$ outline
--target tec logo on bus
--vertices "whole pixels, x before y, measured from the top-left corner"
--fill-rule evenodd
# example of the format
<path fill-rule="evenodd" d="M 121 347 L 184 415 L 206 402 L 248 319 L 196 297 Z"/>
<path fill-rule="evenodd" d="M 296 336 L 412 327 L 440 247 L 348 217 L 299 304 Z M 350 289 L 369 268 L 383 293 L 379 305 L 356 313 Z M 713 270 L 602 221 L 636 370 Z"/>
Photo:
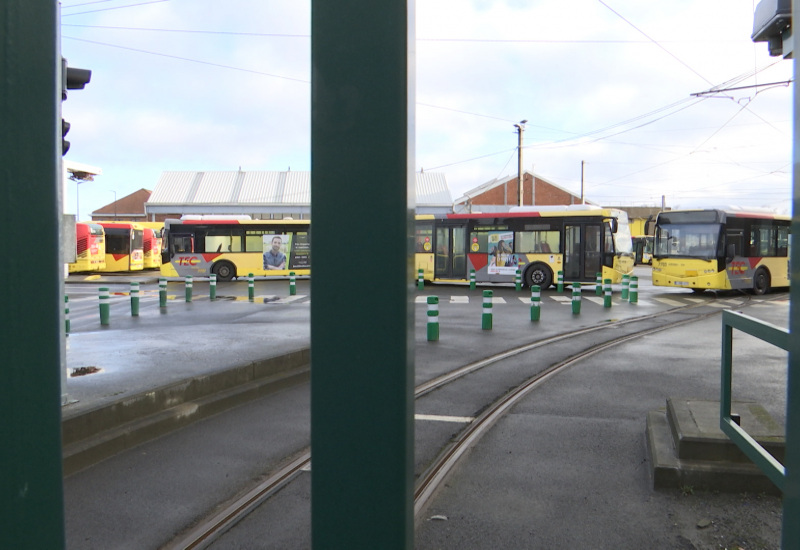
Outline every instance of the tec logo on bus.
<path fill-rule="evenodd" d="M 193 256 L 186 256 L 182 257 L 177 257 L 177 264 L 180 266 L 194 266 L 200 263 L 200 258 Z"/>

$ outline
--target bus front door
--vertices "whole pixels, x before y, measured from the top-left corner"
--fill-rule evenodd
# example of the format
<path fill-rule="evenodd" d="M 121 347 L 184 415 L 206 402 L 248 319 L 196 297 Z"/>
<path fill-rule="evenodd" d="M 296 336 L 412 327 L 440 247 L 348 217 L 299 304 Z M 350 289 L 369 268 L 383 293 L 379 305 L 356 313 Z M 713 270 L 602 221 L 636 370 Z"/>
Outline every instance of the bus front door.
<path fill-rule="evenodd" d="M 467 233 L 465 224 L 456 226 L 437 226 L 435 236 L 435 278 L 448 279 L 465 279 L 467 264 L 467 242 L 466 237 Z"/>
<path fill-rule="evenodd" d="M 590 224 L 566 224 L 564 235 L 564 281 L 594 281 L 597 273 L 602 271 L 602 251 L 601 244 L 602 228 L 601 224 L 588 223 Z"/>

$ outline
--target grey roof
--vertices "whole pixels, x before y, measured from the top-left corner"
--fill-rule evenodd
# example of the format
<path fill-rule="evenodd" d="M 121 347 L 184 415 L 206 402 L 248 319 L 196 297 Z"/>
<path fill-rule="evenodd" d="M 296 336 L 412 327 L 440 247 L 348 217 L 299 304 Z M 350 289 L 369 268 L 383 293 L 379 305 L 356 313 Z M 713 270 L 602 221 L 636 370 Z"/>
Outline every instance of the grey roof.
<path fill-rule="evenodd" d="M 147 203 L 148 212 L 163 212 L 175 207 L 210 208 L 216 210 L 227 207 L 235 207 L 239 210 L 249 208 L 276 208 L 285 210 L 289 207 L 300 207 L 307 208 L 310 204 L 310 171 L 212 171 L 208 172 L 188 171 L 164 171 Z M 452 210 L 452 199 L 443 172 L 416 173 L 416 199 L 418 211 L 432 208 Z"/>

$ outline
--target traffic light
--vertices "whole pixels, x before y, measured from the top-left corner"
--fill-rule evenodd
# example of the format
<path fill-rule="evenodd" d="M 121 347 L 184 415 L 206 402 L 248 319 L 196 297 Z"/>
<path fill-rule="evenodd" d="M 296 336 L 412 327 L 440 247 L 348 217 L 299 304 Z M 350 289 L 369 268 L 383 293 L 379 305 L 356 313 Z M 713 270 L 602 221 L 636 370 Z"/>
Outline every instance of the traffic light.
<path fill-rule="evenodd" d="M 84 89 L 86 84 L 90 82 L 91 78 L 91 70 L 68 67 L 67 60 L 62 57 L 62 70 L 61 74 L 62 80 L 62 101 L 67 100 L 67 90 L 76 89 Z M 71 126 L 69 122 L 65 121 L 62 116 L 62 156 L 66 155 L 70 147 L 70 142 L 66 140 L 66 136 L 69 131 Z"/>
<path fill-rule="evenodd" d="M 792 53 L 792 0 L 763 0 L 757 5 L 754 15 L 753 33 L 750 38 L 755 42 L 767 42 L 769 54 L 773 56 L 791 57 Z"/>

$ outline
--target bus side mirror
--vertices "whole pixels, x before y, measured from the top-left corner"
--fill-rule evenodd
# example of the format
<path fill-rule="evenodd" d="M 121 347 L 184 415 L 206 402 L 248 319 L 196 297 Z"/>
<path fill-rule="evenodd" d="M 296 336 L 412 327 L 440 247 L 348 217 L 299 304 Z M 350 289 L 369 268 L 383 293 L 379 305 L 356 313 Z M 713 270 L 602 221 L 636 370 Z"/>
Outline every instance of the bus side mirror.
<path fill-rule="evenodd" d="M 729 259 L 733 259 L 736 253 L 736 248 L 735 244 L 728 244 L 727 246 L 726 257 Z"/>
<path fill-rule="evenodd" d="M 611 230 L 612 234 L 614 234 L 618 232 L 618 220 L 615 218 L 611 218 L 610 221 Z"/>

